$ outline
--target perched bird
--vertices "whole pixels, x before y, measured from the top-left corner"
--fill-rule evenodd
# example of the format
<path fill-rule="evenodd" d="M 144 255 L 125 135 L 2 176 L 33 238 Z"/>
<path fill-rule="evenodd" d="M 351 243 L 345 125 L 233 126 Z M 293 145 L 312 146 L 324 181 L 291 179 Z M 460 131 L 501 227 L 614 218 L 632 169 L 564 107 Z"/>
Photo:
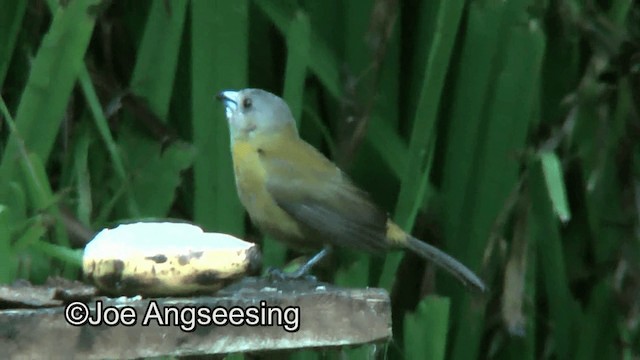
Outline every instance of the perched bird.
<path fill-rule="evenodd" d="M 296 249 L 302 250 L 323 249 L 292 275 L 301 276 L 307 272 L 328 253 L 333 246 L 342 246 L 377 253 L 393 248 L 405 248 L 444 268 L 465 284 L 484 292 L 485 285 L 472 271 L 444 252 L 406 233 L 388 218 L 387 214 L 376 207 L 370 200 L 366 193 L 356 187 L 340 169 L 312 146 L 299 137 L 295 121 L 287 104 L 279 97 L 261 89 L 245 89 L 238 91 L 223 91 L 216 97 L 224 103 L 230 131 L 232 157 L 238 195 L 253 222 L 268 234 Z"/>

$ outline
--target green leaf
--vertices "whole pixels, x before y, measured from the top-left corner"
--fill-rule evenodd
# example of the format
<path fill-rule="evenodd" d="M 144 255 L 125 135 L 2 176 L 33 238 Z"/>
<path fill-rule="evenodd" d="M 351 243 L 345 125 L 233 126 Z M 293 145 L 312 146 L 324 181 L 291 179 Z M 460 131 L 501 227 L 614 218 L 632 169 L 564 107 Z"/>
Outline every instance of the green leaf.
<path fill-rule="evenodd" d="M 546 151 L 539 154 L 539 156 L 542 166 L 545 181 L 548 193 L 553 205 L 554 212 L 562 222 L 566 223 L 571 219 L 571 215 L 568 203 L 562 169 L 560 162 L 556 154 L 553 152 Z"/>
<path fill-rule="evenodd" d="M 380 155 L 391 169 L 397 178 L 401 178 L 407 173 L 408 161 L 408 149 L 407 145 L 397 133 L 391 123 L 375 115 L 372 115 L 366 136 L 367 140 L 377 149 Z"/>
<path fill-rule="evenodd" d="M 577 305 L 573 301 L 569 287 L 560 233 L 557 222 L 555 219 L 551 200 L 546 185 L 546 181 L 541 163 L 534 163 L 530 181 L 530 192 L 532 215 L 535 225 L 534 241 L 538 250 L 538 257 L 543 274 L 546 296 L 549 306 L 550 319 L 553 323 L 553 330 L 552 335 L 555 340 L 556 352 L 560 358 L 569 358 L 573 328 L 573 322 L 578 314 Z"/>
<path fill-rule="evenodd" d="M 269 236 L 264 236 L 263 239 L 262 251 L 263 263 L 263 272 L 272 267 L 279 268 L 284 266 L 286 262 L 287 248 L 285 244 L 274 238 Z"/>
<path fill-rule="evenodd" d="M 161 120 L 166 121 L 175 77 L 188 1 L 178 1 L 167 3 L 160 1 L 152 1 L 150 10 L 141 43 L 138 50 L 137 58 L 130 85 L 132 92 L 147 99 L 149 107 Z"/>
<path fill-rule="evenodd" d="M 58 259 L 65 263 L 78 268 L 82 268 L 83 250 L 79 249 L 74 250 L 67 247 L 48 243 L 43 241 L 40 241 L 35 244 L 34 248 L 52 258 Z"/>
<path fill-rule="evenodd" d="M 424 199 L 431 168 L 435 138 L 435 125 L 440 103 L 440 98 L 463 10 L 464 1 L 441 1 L 437 14 L 434 36 L 425 66 L 424 74 L 413 126 L 409 148 L 406 154 L 408 158 L 402 172 L 400 192 L 394 215 L 395 220 L 405 231 L 410 231 Z M 401 253 L 387 256 L 379 285 L 387 289 L 391 289 L 394 277 L 402 257 Z"/>
<path fill-rule="evenodd" d="M 49 213 L 55 220 L 53 228 L 55 236 L 53 238 L 57 243 L 66 248 L 70 248 L 70 241 L 66 230 L 58 207 L 59 197 L 54 195 L 46 173 L 44 165 L 37 155 L 31 154 L 21 163 L 21 167 L 23 174 L 23 180 L 26 184 L 26 190 L 29 200 L 37 210 Z M 74 276 L 77 269 L 64 266 L 63 275 L 70 278 Z M 41 246 L 46 246 L 44 242 L 38 242 L 34 244 L 37 249 Z"/>
<path fill-rule="evenodd" d="M 409 312 L 405 314 L 404 325 L 404 340 L 405 358 L 410 359 L 445 359 L 445 353 L 447 341 L 450 302 L 448 298 L 435 296 L 427 296 L 419 302 L 415 312 Z"/>
<path fill-rule="evenodd" d="M 17 257 L 12 248 L 11 241 L 12 226 L 10 219 L 9 208 L 0 204 L 0 284 L 4 284 L 12 282 L 16 278 L 17 270 Z"/>
<path fill-rule="evenodd" d="M 95 16 L 90 8 L 99 4 L 100 0 L 74 0 L 64 7 L 59 7 L 53 17 L 49 31 L 45 36 L 34 60 L 26 87 L 22 94 L 16 115 L 16 124 L 18 132 L 29 150 L 45 162 L 48 158 L 53 145 L 79 71 L 83 65 L 83 60 L 94 26 Z M 0 183 L 7 182 L 17 175 L 15 169 L 19 145 L 16 132 L 12 132 L 6 145 L 0 166 Z"/>
<path fill-rule="evenodd" d="M 214 100 L 215 94 L 221 90 L 247 87 L 248 79 L 248 4 L 246 0 L 227 2 L 214 2 L 206 0 L 195 0 L 191 2 L 192 34 L 191 54 L 192 68 L 192 85 L 193 143 L 198 152 L 194 164 L 194 220 L 206 228 L 238 235 L 244 234 L 244 212 L 237 196 L 231 158 L 229 140 L 229 132 L 222 105 Z"/>
<path fill-rule="evenodd" d="M 27 0 L 2 0 L 0 3 L 0 27 L 0 89 L 2 87 L 12 56 L 26 9 L 27 4 Z"/>
<path fill-rule="evenodd" d="M 74 173 L 77 197 L 77 202 L 76 213 L 79 221 L 86 226 L 90 226 L 91 222 L 93 206 L 91 183 L 91 177 L 88 166 L 89 158 L 89 145 L 91 141 L 91 135 L 85 126 L 85 131 L 79 133 L 79 138 L 74 149 Z"/>
<path fill-rule="evenodd" d="M 618 339 L 615 331 L 610 331 L 616 327 L 616 318 L 614 309 L 611 305 L 613 293 L 609 279 L 606 281 L 601 281 L 594 285 L 594 287 L 589 297 L 589 304 L 584 315 L 581 320 L 582 325 L 576 337 L 577 343 L 581 345 L 576 349 L 576 354 L 575 359 L 581 360 L 598 359 L 603 359 L 609 357 L 618 351 Z M 593 326 L 593 324 L 599 324 L 599 326 Z"/>
<path fill-rule="evenodd" d="M 128 155 L 128 167 L 132 175 L 131 182 L 132 193 L 140 207 L 140 214 L 144 217 L 166 217 L 174 200 L 177 188 L 181 182 L 181 172 L 191 166 L 195 157 L 195 150 L 191 145 L 180 141 L 175 141 L 165 148 L 160 144 L 150 139 L 141 137 L 132 130 L 125 130 L 120 135 L 120 143 L 124 153 Z"/>
<path fill-rule="evenodd" d="M 83 66 L 80 70 L 79 75 L 79 81 L 95 123 L 97 129 L 105 145 L 110 156 L 110 159 L 116 174 L 119 178 L 125 191 L 130 194 L 131 192 L 129 179 L 126 173 L 124 162 L 118 150 L 117 145 L 109 128 L 109 125 L 99 100 L 87 69 Z M 140 210 L 135 197 L 131 195 L 126 197 L 127 204 L 129 211 L 132 216 L 140 216 Z"/>
<path fill-rule="evenodd" d="M 14 245 L 15 252 L 18 253 L 25 251 L 28 248 L 39 241 L 46 233 L 46 228 L 42 225 L 42 221 L 41 216 L 33 218 L 31 225 L 19 236 Z"/>
<path fill-rule="evenodd" d="M 474 38 L 477 42 L 470 45 L 469 52 L 462 66 L 472 66 L 459 71 L 470 78 L 459 78 L 456 84 L 458 101 L 454 104 L 453 115 L 447 147 L 445 175 L 443 181 L 447 210 L 445 226 L 448 249 L 473 270 L 478 270 L 485 255 L 490 238 L 503 232 L 502 226 L 496 226 L 496 222 L 517 183 L 521 167 L 520 158 L 526 147 L 527 134 L 536 109 L 542 66 L 545 50 L 545 38 L 540 25 L 533 19 L 525 26 L 517 21 L 519 15 L 527 11 L 527 1 L 502 2 L 487 3 L 485 8 L 479 3 L 472 3 L 467 39 Z M 473 359 L 478 357 L 482 339 L 480 331 L 484 326 L 484 310 L 472 307 L 474 298 L 459 287 L 455 287 L 452 294 L 464 296 L 459 304 L 461 311 L 455 313 L 457 326 L 453 357 L 461 359 Z M 485 75 L 470 72 L 489 72 Z"/>
<path fill-rule="evenodd" d="M 310 48 L 309 63 L 310 68 L 334 98 L 340 99 L 342 95 L 342 86 L 340 81 L 339 66 L 339 62 L 335 55 L 323 40 L 316 35 L 316 32 L 311 29 L 311 43 L 314 45 Z M 280 1 L 256 1 L 255 3 L 261 11 L 263 11 L 276 27 L 283 35 L 287 34 L 291 25 L 295 12 L 291 7 L 287 7 L 286 2 Z"/>
<path fill-rule="evenodd" d="M 350 263 L 341 266 L 335 274 L 335 279 L 334 281 L 336 285 L 346 287 L 359 287 L 364 286 L 369 282 L 370 262 L 370 256 L 367 254 L 359 253 L 352 256 Z M 341 263 L 345 263 L 347 261 L 341 261 Z"/>
<path fill-rule="evenodd" d="M 300 127 L 304 96 L 304 88 L 306 76 L 306 70 L 309 62 L 310 40 L 310 25 L 308 16 L 303 11 L 297 11 L 287 33 L 287 61 L 286 65 L 283 98 L 289 106 L 294 117 Z"/>

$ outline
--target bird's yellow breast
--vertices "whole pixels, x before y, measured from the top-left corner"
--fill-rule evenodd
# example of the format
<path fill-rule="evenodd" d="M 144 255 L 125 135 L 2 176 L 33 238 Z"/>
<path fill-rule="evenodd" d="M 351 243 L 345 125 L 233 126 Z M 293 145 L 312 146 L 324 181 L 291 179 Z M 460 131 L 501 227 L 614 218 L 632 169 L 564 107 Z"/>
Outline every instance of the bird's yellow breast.
<path fill-rule="evenodd" d="M 268 233 L 294 245 L 303 236 L 299 226 L 286 212 L 280 208 L 269 193 L 266 186 L 268 175 L 262 162 L 260 151 L 260 144 L 254 141 L 235 141 L 232 147 L 232 153 L 236 185 L 240 200 L 254 222 Z"/>

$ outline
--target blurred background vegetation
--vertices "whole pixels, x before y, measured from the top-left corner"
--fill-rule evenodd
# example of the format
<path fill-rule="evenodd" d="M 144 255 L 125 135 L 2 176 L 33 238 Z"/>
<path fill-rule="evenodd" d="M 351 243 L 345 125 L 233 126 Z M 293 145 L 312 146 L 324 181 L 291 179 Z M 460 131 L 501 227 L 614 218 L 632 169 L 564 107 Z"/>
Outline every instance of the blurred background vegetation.
<path fill-rule="evenodd" d="M 336 351 L 303 351 L 271 356 L 298 359 L 339 358 L 473 359 L 477 358 L 632 359 L 640 357 L 640 5 L 632 0 L 432 0 L 320 0 L 190 1 L 0 0 L 0 282 L 9 283 L 20 277 L 38 283 L 55 274 L 80 280 L 81 249 L 98 229 L 153 217 L 190 220 L 210 231 L 228 232 L 262 244 L 266 266 L 282 266 L 298 256 L 271 239 L 263 239 L 247 220 L 235 193 L 224 110 L 213 98 L 219 90 L 258 87 L 282 95 L 292 107 L 303 137 L 341 165 L 401 226 L 462 260 L 486 280 L 491 290 L 484 295 L 470 293 L 451 278 L 411 255 L 392 253 L 383 258 L 342 251 L 317 269 L 320 279 L 351 287 L 380 286 L 392 291 L 394 339 L 389 344 Z"/>

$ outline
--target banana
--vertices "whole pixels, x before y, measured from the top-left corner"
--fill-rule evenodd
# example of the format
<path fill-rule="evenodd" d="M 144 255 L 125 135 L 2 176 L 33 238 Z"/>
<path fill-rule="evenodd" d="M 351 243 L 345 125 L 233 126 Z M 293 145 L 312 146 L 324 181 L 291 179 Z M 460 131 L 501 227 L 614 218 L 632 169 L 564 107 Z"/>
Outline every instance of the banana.
<path fill-rule="evenodd" d="M 83 269 L 85 276 L 99 288 L 110 294 L 121 295 L 172 296 L 215 291 L 232 281 L 259 269 L 261 262 L 261 255 L 256 245 L 226 234 L 218 233 L 206 233 L 199 226 L 183 223 L 157 222 L 145 222 L 121 225 L 115 228 L 102 230 L 86 245 L 83 257 Z"/>

